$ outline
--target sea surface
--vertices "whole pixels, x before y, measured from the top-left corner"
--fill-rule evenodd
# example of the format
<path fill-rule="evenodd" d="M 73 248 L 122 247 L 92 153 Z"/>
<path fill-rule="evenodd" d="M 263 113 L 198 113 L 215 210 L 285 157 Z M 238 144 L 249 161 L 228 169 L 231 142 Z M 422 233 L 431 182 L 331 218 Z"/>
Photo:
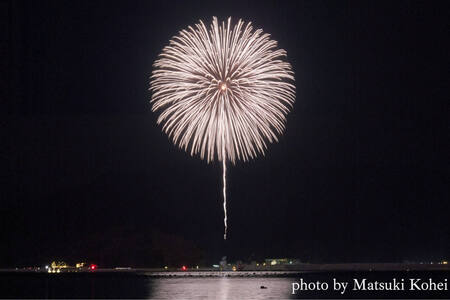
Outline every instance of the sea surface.
<path fill-rule="evenodd" d="M 376 272 L 312 272 L 284 274 L 267 272 L 263 273 L 216 272 L 208 273 L 172 273 L 166 276 L 161 276 L 155 273 L 137 272 L 97 272 L 52 274 L 28 272 L 0 272 L 0 298 L 41 298 L 45 299 L 56 298 L 110 298 L 167 299 L 287 299 L 314 298 L 436 298 L 449 299 L 450 295 L 448 291 L 353 291 L 349 289 L 343 294 L 333 290 L 333 279 L 342 282 L 347 282 L 351 285 L 354 278 L 361 279 L 365 278 L 370 281 L 391 282 L 394 278 L 407 281 L 411 278 L 418 278 L 424 281 L 444 282 L 449 277 L 449 271 L 382 272 Z M 301 281 L 327 283 L 329 290 L 309 290 L 298 291 L 293 296 L 292 291 L 293 283 Z"/>

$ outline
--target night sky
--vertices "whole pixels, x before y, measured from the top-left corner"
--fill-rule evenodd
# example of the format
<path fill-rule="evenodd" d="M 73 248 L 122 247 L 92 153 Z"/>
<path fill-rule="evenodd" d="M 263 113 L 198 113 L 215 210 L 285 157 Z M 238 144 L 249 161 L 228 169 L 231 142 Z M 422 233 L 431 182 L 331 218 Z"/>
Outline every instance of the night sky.
<path fill-rule="evenodd" d="M 104 266 L 151 266 L 217 263 L 224 254 L 231 260 L 251 261 L 272 257 L 294 257 L 306 262 L 378 262 L 435 261 L 450 257 L 449 200 L 449 11 L 444 2 L 424 1 L 291 1 L 123 1 L 120 5 L 107 1 L 10 1 L 0 3 L 1 53 L 1 113 L 0 268 L 44 264 L 59 258 L 67 262 L 92 261 Z M 172 36 L 200 19 L 209 22 L 213 16 L 247 20 L 271 35 L 286 52 L 295 72 L 297 92 L 294 108 L 287 118 L 287 130 L 278 143 L 270 145 L 266 156 L 228 168 L 228 209 L 229 239 L 223 242 L 223 219 L 220 163 L 209 164 L 175 147 L 156 124 L 157 115 L 151 112 L 149 82 L 153 62 Z"/>

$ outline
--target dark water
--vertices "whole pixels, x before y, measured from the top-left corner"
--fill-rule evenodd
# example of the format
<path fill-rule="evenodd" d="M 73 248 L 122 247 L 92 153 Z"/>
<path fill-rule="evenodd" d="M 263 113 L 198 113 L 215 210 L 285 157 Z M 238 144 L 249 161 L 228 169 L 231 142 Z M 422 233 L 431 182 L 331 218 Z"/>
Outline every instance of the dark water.
<path fill-rule="evenodd" d="M 298 274 L 281 277 L 261 276 L 243 277 L 233 276 L 229 277 L 223 276 L 202 277 L 195 276 L 156 277 L 143 273 L 63 273 L 57 274 L 35 273 L 0 273 L 0 298 L 135 298 L 158 299 L 286 299 L 309 298 L 450 298 L 449 291 L 409 291 L 410 284 L 405 284 L 406 291 L 352 291 L 353 279 L 389 282 L 395 278 L 399 280 L 403 279 L 408 283 L 410 278 L 420 279 L 424 281 L 443 282 L 447 279 L 447 287 L 450 272 L 445 271 L 420 272 L 319 272 Z M 298 291 L 292 296 L 292 282 L 300 282 L 300 278 L 305 282 L 319 282 L 328 284 L 328 290 Z M 349 282 L 349 286 L 344 294 L 333 290 L 333 278 L 341 282 Z M 267 287 L 261 290 L 261 286 Z"/>

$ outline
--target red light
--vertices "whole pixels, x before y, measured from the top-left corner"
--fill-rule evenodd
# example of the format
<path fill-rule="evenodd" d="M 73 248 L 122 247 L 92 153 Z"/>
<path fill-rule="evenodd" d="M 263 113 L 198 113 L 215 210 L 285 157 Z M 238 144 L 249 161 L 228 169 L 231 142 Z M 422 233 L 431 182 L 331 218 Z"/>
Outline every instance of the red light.
<path fill-rule="evenodd" d="M 181 269 L 184 271 L 188 270 L 187 269 L 187 267 L 183 265 Z"/>
<path fill-rule="evenodd" d="M 97 269 L 97 265 L 95 264 L 91 264 L 90 267 L 91 270 L 96 270 Z"/>

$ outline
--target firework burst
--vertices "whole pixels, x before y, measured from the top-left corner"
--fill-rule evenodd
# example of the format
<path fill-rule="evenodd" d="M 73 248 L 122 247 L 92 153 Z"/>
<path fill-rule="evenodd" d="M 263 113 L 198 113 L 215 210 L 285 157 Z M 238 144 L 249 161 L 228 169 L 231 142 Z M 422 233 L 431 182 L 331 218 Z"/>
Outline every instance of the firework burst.
<path fill-rule="evenodd" d="M 163 50 L 155 62 L 150 83 L 152 110 L 160 113 L 157 122 L 174 143 L 193 155 L 198 155 L 209 162 L 216 159 L 223 162 L 223 182 L 225 237 L 227 228 L 226 199 L 226 160 L 234 163 L 238 160 L 246 161 L 264 153 L 268 144 L 278 140 L 277 138 L 285 129 L 286 116 L 295 101 L 294 75 L 288 62 L 284 61 L 286 51 L 277 48 L 277 42 L 270 39 L 270 35 L 259 29 L 254 31 L 251 24 L 239 20 L 233 27 L 230 17 L 227 22 L 220 23 L 215 16 L 209 28 L 201 21 L 193 27 L 180 31 Z"/>

